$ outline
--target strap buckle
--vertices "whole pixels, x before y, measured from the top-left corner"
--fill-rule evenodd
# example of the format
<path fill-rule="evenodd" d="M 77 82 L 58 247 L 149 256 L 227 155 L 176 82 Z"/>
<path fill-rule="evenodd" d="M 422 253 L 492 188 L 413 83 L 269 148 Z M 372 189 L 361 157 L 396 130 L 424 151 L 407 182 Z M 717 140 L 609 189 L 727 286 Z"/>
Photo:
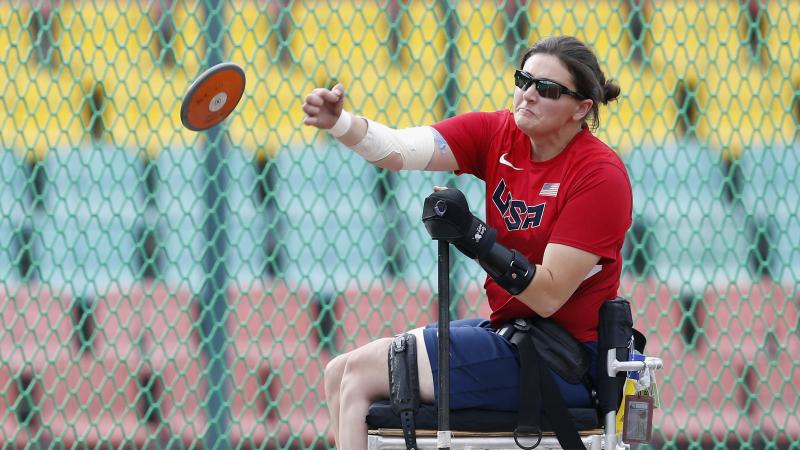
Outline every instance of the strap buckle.
<path fill-rule="evenodd" d="M 531 321 L 525 318 L 515 318 L 512 323 L 515 329 L 520 331 L 527 332 L 531 330 L 533 325 Z"/>
<path fill-rule="evenodd" d="M 519 264 L 521 263 L 516 263 L 516 258 L 511 260 L 508 267 L 512 270 L 511 277 L 515 279 L 519 276 L 524 278 L 528 275 L 529 267 L 524 266 Z"/>
<path fill-rule="evenodd" d="M 512 337 L 516 330 L 514 326 L 511 324 L 507 324 L 497 330 L 497 334 L 501 336 L 510 341 Z"/>
<path fill-rule="evenodd" d="M 527 319 L 523 318 L 515 318 L 510 322 L 500 328 L 495 332 L 499 335 L 510 341 L 517 331 L 526 332 L 530 331 L 532 327 L 532 322 Z"/>
<path fill-rule="evenodd" d="M 521 425 L 514 429 L 513 434 L 514 440 L 518 447 L 524 450 L 531 450 L 537 447 L 540 443 L 543 436 L 543 433 L 540 427 L 536 426 L 535 427 L 529 426 Z M 519 442 L 519 434 L 538 434 L 537 441 L 531 446 L 526 446 Z"/>

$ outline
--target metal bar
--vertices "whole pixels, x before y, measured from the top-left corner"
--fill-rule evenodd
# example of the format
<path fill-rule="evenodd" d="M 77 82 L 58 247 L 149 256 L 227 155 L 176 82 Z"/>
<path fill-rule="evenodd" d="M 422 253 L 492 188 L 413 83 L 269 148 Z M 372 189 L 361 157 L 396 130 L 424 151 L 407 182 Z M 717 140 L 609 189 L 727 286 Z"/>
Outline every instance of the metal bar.
<path fill-rule="evenodd" d="M 450 265 L 449 242 L 439 239 L 438 244 L 438 325 L 438 390 L 439 394 L 438 403 L 438 421 L 437 448 L 441 450 L 449 449 L 451 437 L 449 419 L 449 359 L 450 337 L 449 333 L 450 319 L 450 286 L 449 271 Z"/>
<path fill-rule="evenodd" d="M 228 309 L 226 294 L 227 288 L 226 246 L 227 242 L 226 224 L 227 214 L 225 195 L 227 180 L 226 148 L 221 125 L 208 129 L 206 152 L 204 164 L 206 179 L 215 181 L 206 183 L 204 198 L 207 209 L 204 226 L 204 241 L 208 243 L 203 256 L 203 266 L 205 281 L 201 294 L 200 322 L 202 351 L 206 359 L 206 377 L 208 389 L 205 406 L 209 423 L 204 439 L 204 448 L 211 450 L 230 449 L 228 419 L 230 415 L 228 397 L 228 386 L 227 329 L 226 325 Z M 206 0 L 206 20 L 207 67 L 223 62 L 223 12 L 224 2 L 220 0 Z"/>
<path fill-rule="evenodd" d="M 620 372 L 627 371 L 625 372 L 640 371 L 649 368 L 653 370 L 663 368 L 663 359 L 656 357 L 645 357 L 645 361 L 620 361 L 616 359 L 616 348 L 612 348 L 607 351 L 607 372 L 609 377 L 614 377 Z"/>
<path fill-rule="evenodd" d="M 511 436 L 502 437 L 490 436 L 459 435 L 453 438 L 451 450 L 472 450 L 476 449 L 487 450 L 506 450 L 519 448 Z M 406 450 L 405 440 L 402 436 L 368 435 L 368 450 Z M 417 436 L 417 449 L 422 450 L 436 449 L 437 441 L 434 437 Z M 602 435 L 582 435 L 581 440 L 586 448 L 598 449 L 598 445 L 602 445 Z M 557 438 L 553 436 L 544 436 L 536 450 L 547 449 L 557 449 L 561 448 Z M 605 448 L 611 450 L 617 450 L 613 447 L 606 446 Z"/>
<path fill-rule="evenodd" d="M 446 36 L 445 63 L 446 74 L 442 101 L 444 118 L 455 117 L 457 110 L 457 104 L 459 97 L 459 90 L 457 80 L 457 68 L 458 60 L 457 43 L 458 23 L 458 17 L 455 5 L 452 0 L 440 0 L 441 5 Z"/>
<path fill-rule="evenodd" d="M 610 411 L 606 413 L 604 418 L 605 422 L 605 439 L 606 449 L 612 450 L 616 449 L 616 411 Z"/>

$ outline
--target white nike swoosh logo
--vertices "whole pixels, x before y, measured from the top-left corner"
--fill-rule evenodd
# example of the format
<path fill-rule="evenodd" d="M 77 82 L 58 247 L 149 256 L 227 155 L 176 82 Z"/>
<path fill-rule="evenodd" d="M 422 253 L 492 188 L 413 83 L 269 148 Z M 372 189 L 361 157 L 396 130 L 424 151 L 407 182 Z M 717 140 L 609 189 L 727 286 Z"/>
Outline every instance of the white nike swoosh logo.
<path fill-rule="evenodd" d="M 505 158 L 506 154 L 506 153 L 500 155 L 499 162 L 502 164 L 512 168 L 513 169 L 518 171 L 523 170 L 514 166 Z"/>

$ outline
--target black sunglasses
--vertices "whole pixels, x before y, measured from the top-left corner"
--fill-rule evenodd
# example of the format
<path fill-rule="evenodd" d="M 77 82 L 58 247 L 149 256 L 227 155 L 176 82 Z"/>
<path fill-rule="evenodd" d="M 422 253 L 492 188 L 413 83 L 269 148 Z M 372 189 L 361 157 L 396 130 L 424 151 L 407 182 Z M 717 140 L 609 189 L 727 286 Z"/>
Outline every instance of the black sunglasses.
<path fill-rule="evenodd" d="M 527 91 L 534 84 L 539 95 L 543 97 L 555 100 L 559 99 L 562 94 L 570 95 L 577 99 L 582 100 L 583 96 L 554 81 L 545 79 L 537 79 L 528 73 L 520 70 L 516 70 L 514 75 L 515 85 L 523 91 Z"/>

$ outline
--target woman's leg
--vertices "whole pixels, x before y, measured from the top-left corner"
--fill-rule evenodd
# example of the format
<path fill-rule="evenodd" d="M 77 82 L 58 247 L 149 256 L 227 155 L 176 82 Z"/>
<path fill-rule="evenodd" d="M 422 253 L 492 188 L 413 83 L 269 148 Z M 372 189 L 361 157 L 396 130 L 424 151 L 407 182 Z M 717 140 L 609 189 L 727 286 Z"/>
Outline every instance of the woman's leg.
<path fill-rule="evenodd" d="M 392 338 L 382 338 L 349 353 L 342 360 L 345 366 L 339 382 L 340 387 L 338 397 L 335 401 L 339 407 L 338 415 L 334 416 L 333 410 L 334 406 L 329 399 L 329 409 L 331 409 L 331 426 L 338 425 L 338 434 L 336 432 L 337 448 L 351 450 L 365 450 L 367 446 L 367 426 L 365 420 L 369 407 L 373 402 L 389 398 L 388 354 Z M 417 329 L 410 332 L 416 336 L 417 350 L 417 360 L 420 383 L 420 397 L 423 402 L 432 402 L 434 397 L 432 373 L 421 329 Z M 329 386 L 328 370 L 326 370 L 326 392 L 331 392 L 335 387 L 335 373 L 339 370 L 341 363 L 334 360 L 329 364 L 331 384 Z"/>
<path fill-rule="evenodd" d="M 330 421 L 330 426 L 333 431 L 336 444 L 339 445 L 339 417 L 340 403 L 339 401 L 341 384 L 347 361 L 350 354 L 349 352 L 336 357 L 327 364 L 324 373 L 324 384 L 325 394 Z"/>
<path fill-rule="evenodd" d="M 337 448 L 349 450 L 367 450 L 367 426 L 365 421 L 369 406 L 373 401 L 389 398 L 389 383 L 387 359 L 391 338 L 381 338 L 351 352 L 348 357 L 340 385 L 339 408 L 339 430 Z"/>
<path fill-rule="evenodd" d="M 420 398 L 422 403 L 434 403 L 434 381 L 432 373 L 432 369 L 429 358 L 423 333 L 423 328 L 419 328 L 408 331 L 416 337 L 417 351 L 418 374 L 420 387 Z"/>

